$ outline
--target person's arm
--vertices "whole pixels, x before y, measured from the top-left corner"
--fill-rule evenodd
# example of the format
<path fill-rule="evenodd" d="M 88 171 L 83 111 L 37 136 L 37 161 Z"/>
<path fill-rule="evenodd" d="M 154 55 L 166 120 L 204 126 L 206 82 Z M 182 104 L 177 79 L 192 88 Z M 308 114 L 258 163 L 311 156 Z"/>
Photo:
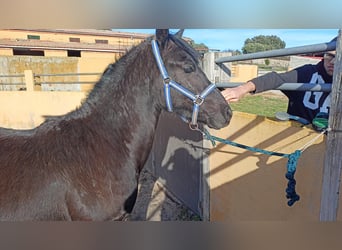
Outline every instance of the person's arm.
<path fill-rule="evenodd" d="M 255 84 L 251 81 L 249 81 L 239 86 L 232 88 L 227 88 L 221 92 L 224 97 L 228 103 L 231 102 L 236 102 L 240 100 L 242 98 L 248 93 L 254 92 L 255 90 Z"/>
<path fill-rule="evenodd" d="M 255 91 L 252 93 L 258 93 L 263 92 L 269 90 L 275 89 L 284 83 L 289 82 L 297 82 L 298 80 L 298 74 L 297 70 L 293 70 L 284 73 L 280 73 L 272 72 L 266 74 L 255 78 L 251 80 L 255 85 Z"/>
<path fill-rule="evenodd" d="M 246 94 L 251 93 L 251 94 L 258 93 L 269 90 L 275 89 L 285 82 L 297 82 L 297 71 L 293 70 L 288 72 L 279 74 L 275 72 L 271 72 L 266 74 L 259 77 L 254 78 L 247 82 L 239 86 L 232 88 L 227 88 L 221 92 L 227 102 L 234 102 L 238 101 L 246 95 Z"/>

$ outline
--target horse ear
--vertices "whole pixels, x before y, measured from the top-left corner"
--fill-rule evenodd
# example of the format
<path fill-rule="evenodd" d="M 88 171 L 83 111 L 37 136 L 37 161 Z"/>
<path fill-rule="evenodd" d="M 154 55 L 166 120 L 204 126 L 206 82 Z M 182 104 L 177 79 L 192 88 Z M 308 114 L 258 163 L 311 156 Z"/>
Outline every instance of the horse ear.
<path fill-rule="evenodd" d="M 167 40 L 169 36 L 169 30 L 167 29 L 157 29 L 156 32 L 156 39 L 158 42 L 160 46 L 164 46 L 164 45 Z"/>
<path fill-rule="evenodd" d="M 180 29 L 175 35 L 176 37 L 181 38 L 183 35 L 184 29 Z"/>

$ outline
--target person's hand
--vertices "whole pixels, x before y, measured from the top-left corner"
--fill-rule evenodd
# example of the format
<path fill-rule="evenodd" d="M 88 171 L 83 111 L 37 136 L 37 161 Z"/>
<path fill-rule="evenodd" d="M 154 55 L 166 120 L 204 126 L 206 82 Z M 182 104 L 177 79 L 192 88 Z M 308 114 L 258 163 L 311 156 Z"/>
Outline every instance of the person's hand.
<path fill-rule="evenodd" d="M 225 99 L 228 103 L 233 102 L 237 102 L 247 94 L 254 91 L 255 90 L 255 86 L 253 82 L 248 82 L 246 83 L 241 85 L 233 88 L 226 88 L 225 90 L 221 91 L 221 93 L 224 97 Z"/>

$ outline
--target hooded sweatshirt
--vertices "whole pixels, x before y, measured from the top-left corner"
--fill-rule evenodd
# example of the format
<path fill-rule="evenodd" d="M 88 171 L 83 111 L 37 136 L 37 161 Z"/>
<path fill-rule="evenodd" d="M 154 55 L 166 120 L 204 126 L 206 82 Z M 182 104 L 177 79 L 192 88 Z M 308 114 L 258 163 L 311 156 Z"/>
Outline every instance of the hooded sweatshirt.
<path fill-rule="evenodd" d="M 325 84 L 332 84 L 332 76 L 329 76 L 324 69 L 323 60 L 316 65 L 308 64 L 284 73 L 271 72 L 251 80 L 255 85 L 256 89 L 254 93 L 262 92 L 268 90 L 275 89 L 284 83 L 302 83 Z M 331 93 L 323 92 L 301 91 L 283 91 L 283 92 L 289 99 L 287 112 L 292 115 L 298 116 L 306 119 L 311 122 L 316 115 L 320 112 L 329 113 Z"/>

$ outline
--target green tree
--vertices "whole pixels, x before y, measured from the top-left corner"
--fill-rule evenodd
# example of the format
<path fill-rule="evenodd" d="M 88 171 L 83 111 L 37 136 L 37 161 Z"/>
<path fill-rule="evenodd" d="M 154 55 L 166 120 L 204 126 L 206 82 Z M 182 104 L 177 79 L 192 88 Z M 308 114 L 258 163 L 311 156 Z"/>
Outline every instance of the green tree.
<path fill-rule="evenodd" d="M 266 51 L 270 50 L 279 49 L 285 48 L 286 44 L 285 42 L 278 37 L 274 35 L 269 35 L 267 36 L 261 35 L 257 36 L 254 36 L 256 37 L 246 39 L 242 48 L 242 51 L 244 54 L 249 53 L 253 53 L 262 51 Z"/>
<path fill-rule="evenodd" d="M 269 66 L 268 65 L 270 64 L 270 60 L 268 58 L 263 61 L 265 61 L 265 65 Z"/>
<path fill-rule="evenodd" d="M 209 48 L 203 43 L 199 43 L 199 44 L 194 42 L 190 44 L 192 45 L 191 46 L 196 49 L 201 48 L 209 50 Z"/>
<path fill-rule="evenodd" d="M 226 49 L 221 52 L 231 52 L 233 56 L 242 54 L 241 51 L 237 50 L 230 49 Z"/>

